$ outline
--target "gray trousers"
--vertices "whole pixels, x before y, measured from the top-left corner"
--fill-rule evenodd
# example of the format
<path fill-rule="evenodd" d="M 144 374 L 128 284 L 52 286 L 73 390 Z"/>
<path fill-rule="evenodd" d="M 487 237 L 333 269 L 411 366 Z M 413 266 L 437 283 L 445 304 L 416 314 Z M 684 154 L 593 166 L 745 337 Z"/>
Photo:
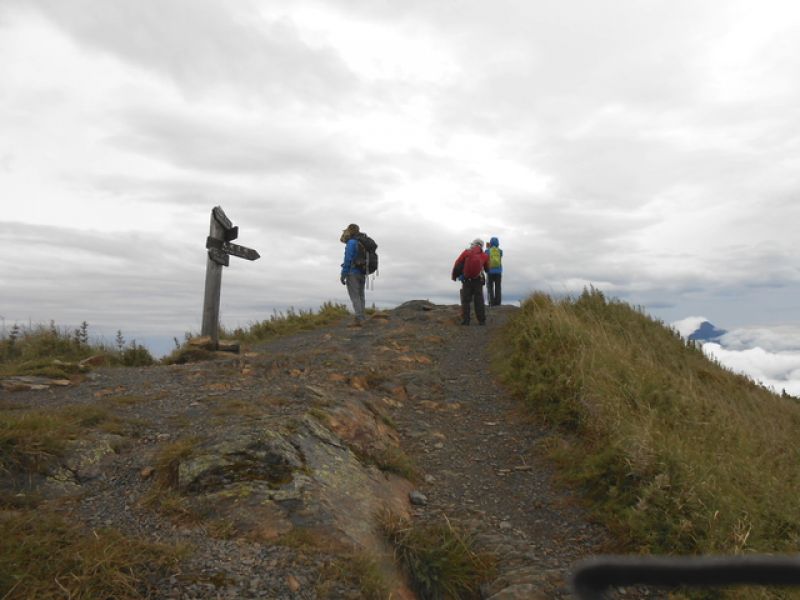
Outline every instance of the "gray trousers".
<path fill-rule="evenodd" d="M 364 313 L 365 307 L 365 288 L 366 276 L 363 274 L 357 274 L 351 273 L 346 276 L 346 283 L 349 296 L 352 303 L 356 320 L 362 320 L 366 317 Z"/>

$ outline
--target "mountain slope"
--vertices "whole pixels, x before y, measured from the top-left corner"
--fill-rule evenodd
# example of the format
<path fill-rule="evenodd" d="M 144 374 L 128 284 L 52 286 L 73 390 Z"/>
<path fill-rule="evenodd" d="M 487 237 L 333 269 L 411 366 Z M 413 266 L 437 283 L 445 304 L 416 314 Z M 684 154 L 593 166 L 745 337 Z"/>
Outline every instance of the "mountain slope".
<path fill-rule="evenodd" d="M 0 580 L 0 591 L 10 598 L 30 596 L 34 581 L 19 578 L 30 562 L 32 542 L 47 542 L 41 531 L 20 526 L 22 514 L 55 515 L 78 528 L 62 531 L 69 543 L 92 538 L 92 531 L 114 530 L 122 564 L 128 558 L 136 582 L 115 595 L 191 598 L 341 598 L 382 597 L 390 589 L 396 598 L 410 598 L 424 586 L 392 562 L 392 553 L 380 531 L 387 512 L 419 527 L 445 525 L 463 539 L 468 558 L 484 554 L 497 560 L 493 572 L 478 561 L 464 587 L 500 597 L 567 597 L 565 579 L 572 563 L 609 543 L 602 529 L 589 524 L 568 494 L 551 485 L 551 468 L 541 460 L 540 446 L 547 433 L 521 418 L 512 399 L 491 378 L 487 343 L 515 308 L 492 309 L 488 327 L 459 327 L 458 309 L 416 301 L 375 316 L 363 328 L 351 329 L 344 322 L 252 345 L 241 356 L 221 355 L 211 361 L 136 369 L 99 369 L 68 387 L 3 394 L 0 404 L 5 445 L 17 457 L 0 480 L 3 537 L 16 539 L 19 553 L 0 556 L 7 578 Z M 80 563 L 42 563 L 40 598 L 63 594 L 56 581 L 78 595 L 94 584 L 90 574 L 74 578 Z M 140 543 L 151 544 L 163 559 L 141 561 Z M 37 453 L 42 439 L 53 440 L 46 458 Z"/>
<path fill-rule="evenodd" d="M 592 501 L 595 515 L 609 525 L 634 551 L 698 554 L 699 553 L 796 552 L 800 546 L 800 512 L 795 492 L 800 484 L 798 438 L 800 434 L 800 405 L 714 363 L 694 344 L 688 344 L 672 330 L 622 302 L 607 299 L 598 290 L 587 290 L 578 298 L 557 301 L 540 293 L 528 299 L 503 337 L 505 380 L 533 411 L 561 432 L 551 453 L 562 465 L 564 474 L 583 488 Z"/>

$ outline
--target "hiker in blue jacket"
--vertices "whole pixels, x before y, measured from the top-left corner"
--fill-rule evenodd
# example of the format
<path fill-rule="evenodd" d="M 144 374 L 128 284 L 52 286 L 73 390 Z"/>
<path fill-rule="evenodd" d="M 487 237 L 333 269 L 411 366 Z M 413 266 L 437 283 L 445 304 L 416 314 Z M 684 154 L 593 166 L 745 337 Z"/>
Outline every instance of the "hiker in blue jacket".
<path fill-rule="evenodd" d="M 347 290 L 352 303 L 355 316 L 354 326 L 361 326 L 365 318 L 365 291 L 366 273 L 354 265 L 359 252 L 357 236 L 361 230 L 357 224 L 350 224 L 342 233 L 340 240 L 345 246 L 344 258 L 341 268 L 340 280 L 342 284 L 347 286 Z"/>
<path fill-rule="evenodd" d="M 486 252 L 489 258 L 487 276 L 487 284 L 489 303 L 490 306 L 499 306 L 501 303 L 501 284 L 503 267 L 502 262 L 503 251 L 499 248 L 499 241 L 497 237 L 492 237 L 489 242 Z"/>

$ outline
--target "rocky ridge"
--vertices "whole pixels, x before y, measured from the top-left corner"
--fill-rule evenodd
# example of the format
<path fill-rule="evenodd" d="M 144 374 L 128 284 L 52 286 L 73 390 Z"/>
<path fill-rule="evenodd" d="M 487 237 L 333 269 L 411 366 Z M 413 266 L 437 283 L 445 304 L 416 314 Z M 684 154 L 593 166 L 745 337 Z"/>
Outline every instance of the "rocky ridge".
<path fill-rule="evenodd" d="M 566 492 L 553 486 L 551 469 L 540 457 L 548 433 L 535 425 L 491 377 L 487 344 L 514 307 L 492 308 L 487 327 L 459 327 L 458 308 L 414 301 L 373 317 L 361 328 L 350 328 L 346 322 L 257 345 L 242 353 L 205 362 L 138 369 L 97 369 L 78 385 L 7 386 L 0 394 L 4 409 L 19 411 L 94 406 L 109 411 L 121 426 L 114 430 L 100 428 L 73 443 L 65 459 L 46 474 L 23 481 L 6 476 L 0 487 L 19 493 L 38 492 L 56 509 L 90 529 L 109 527 L 138 538 L 189 547 L 176 572 L 150 583 L 155 598 L 360 598 L 362 592 L 354 582 L 334 575 L 336 558 L 356 550 L 383 557 L 383 566 L 394 583 L 393 598 L 414 598 L 375 527 L 375 515 L 385 510 L 420 521 L 453 520 L 474 533 L 480 546 L 498 558 L 498 575 L 482 589 L 483 596 L 495 600 L 569 597 L 565 579 L 574 561 L 607 547 L 606 532 L 589 522 Z"/>

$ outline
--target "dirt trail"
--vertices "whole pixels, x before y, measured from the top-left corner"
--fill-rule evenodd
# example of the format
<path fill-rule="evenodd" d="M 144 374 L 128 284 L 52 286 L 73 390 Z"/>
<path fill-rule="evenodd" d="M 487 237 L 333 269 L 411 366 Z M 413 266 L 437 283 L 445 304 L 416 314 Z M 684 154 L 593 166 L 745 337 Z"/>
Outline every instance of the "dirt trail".
<path fill-rule="evenodd" d="M 434 351 L 434 371 L 442 384 L 435 400 L 411 402 L 393 414 L 401 430 L 404 447 L 428 476 L 426 484 L 419 486 L 430 502 L 417 515 L 428 519 L 439 513 L 458 519 L 479 532 L 479 540 L 499 557 L 502 576 L 485 591 L 490 594 L 506 590 L 496 598 L 547 598 L 570 597 L 566 589 L 566 577 L 575 561 L 608 547 L 608 537 L 602 528 L 591 524 L 566 491 L 553 485 L 551 469 L 542 458 L 542 451 L 536 446 L 548 433 L 528 419 L 521 408 L 492 377 L 487 343 L 515 309 L 509 306 L 491 310 L 486 328 L 478 326 L 443 328 L 447 340 Z"/>
<path fill-rule="evenodd" d="M 155 583 L 155 598 L 359 598 L 358 587 L 351 581 L 336 581 L 325 587 L 335 556 L 294 544 L 256 540 L 247 530 L 215 536 L 208 522 L 179 522 L 142 502 L 153 488 L 152 466 L 159 451 L 176 440 L 198 437 L 223 445 L 281 426 L 285 439 L 313 441 L 315 423 L 339 421 L 343 443 L 331 438 L 322 439 L 327 449 L 352 464 L 364 449 L 358 443 L 375 443 L 375 432 L 383 426 L 372 410 L 398 429 L 390 436 L 411 458 L 422 475 L 415 487 L 427 497 L 425 506 L 409 506 L 416 519 L 434 521 L 447 516 L 475 532 L 479 543 L 499 558 L 498 578 L 485 586 L 483 597 L 501 600 L 520 598 L 568 598 L 564 579 L 576 560 L 608 547 L 603 529 L 590 523 L 566 492 L 552 484 L 552 473 L 537 445 L 547 433 L 526 419 L 519 405 L 491 378 L 487 344 L 515 309 L 509 306 L 491 310 L 487 327 L 458 325 L 458 307 L 413 301 L 353 329 L 345 322 L 256 345 L 247 354 L 210 362 L 141 369 L 100 369 L 78 386 L 7 394 L 9 410 L 50 409 L 73 405 L 99 404 L 136 430 L 104 445 L 95 462 L 75 464 L 69 476 L 67 498 L 53 498 L 53 506 L 90 527 L 112 527 L 130 535 L 156 541 L 189 544 L 193 550 L 173 576 Z M 272 502 L 275 515 L 287 528 L 318 515 L 336 522 L 336 502 L 317 507 L 302 504 L 309 492 L 331 486 L 309 472 L 295 478 L 292 498 Z M 367 464 L 361 480 L 375 482 L 390 477 Z M 224 481 L 215 484 L 242 491 L 253 482 Z M 343 408 L 365 406 L 361 423 Z M 225 457 L 251 450 L 236 447 Z M 246 515 L 228 512 L 215 518 Z M 219 465 L 229 458 L 211 457 Z M 198 500 L 183 492 L 186 502 Z"/>

